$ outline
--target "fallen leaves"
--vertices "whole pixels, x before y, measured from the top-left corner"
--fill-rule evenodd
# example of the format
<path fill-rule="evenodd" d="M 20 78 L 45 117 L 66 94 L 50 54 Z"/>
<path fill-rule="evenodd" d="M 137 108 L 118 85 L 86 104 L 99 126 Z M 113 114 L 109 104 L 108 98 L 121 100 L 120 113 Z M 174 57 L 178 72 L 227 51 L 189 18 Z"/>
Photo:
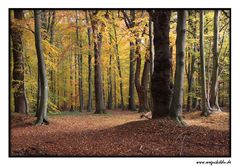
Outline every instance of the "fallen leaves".
<path fill-rule="evenodd" d="M 230 152 L 229 117 L 229 113 L 225 112 L 217 114 L 213 114 L 207 118 L 200 117 L 200 112 L 195 112 L 184 114 L 185 120 L 188 124 L 188 127 L 179 127 L 168 118 L 156 120 L 146 120 L 140 119 L 140 114 L 128 111 L 118 111 L 114 110 L 105 115 L 101 115 L 87 114 L 83 113 L 78 116 L 53 116 L 49 117 L 50 125 L 46 126 L 34 126 L 30 123 L 36 118 L 32 117 L 23 117 L 20 121 L 18 115 L 11 116 L 11 155 L 14 156 L 228 156 Z"/>

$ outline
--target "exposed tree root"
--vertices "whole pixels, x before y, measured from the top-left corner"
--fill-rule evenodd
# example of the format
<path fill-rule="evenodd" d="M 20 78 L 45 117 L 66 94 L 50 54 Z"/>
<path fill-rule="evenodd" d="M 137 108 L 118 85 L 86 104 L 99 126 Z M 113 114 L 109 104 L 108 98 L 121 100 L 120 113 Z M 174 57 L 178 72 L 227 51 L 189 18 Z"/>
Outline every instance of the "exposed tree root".
<path fill-rule="evenodd" d="M 182 117 L 180 116 L 176 116 L 178 117 L 171 117 L 173 121 L 179 125 L 181 127 L 186 127 L 187 125 L 186 121 L 185 123 Z"/>

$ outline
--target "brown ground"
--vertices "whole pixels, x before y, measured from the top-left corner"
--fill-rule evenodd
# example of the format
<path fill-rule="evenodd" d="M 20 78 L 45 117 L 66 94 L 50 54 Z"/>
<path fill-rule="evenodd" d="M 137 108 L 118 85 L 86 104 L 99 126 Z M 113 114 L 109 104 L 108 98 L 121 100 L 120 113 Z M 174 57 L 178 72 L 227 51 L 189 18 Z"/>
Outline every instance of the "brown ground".
<path fill-rule="evenodd" d="M 36 119 L 33 117 L 26 117 L 16 114 L 11 115 L 11 156 L 230 156 L 229 116 L 229 112 L 215 113 L 208 118 L 200 117 L 200 112 L 184 113 L 185 120 L 188 124 L 188 127 L 179 127 L 167 118 L 159 120 L 152 120 L 140 119 L 140 114 L 128 111 L 113 111 L 103 115 L 88 114 L 84 113 L 76 115 L 57 115 L 49 117 L 50 125 L 40 126 L 35 126 L 31 123 Z"/>

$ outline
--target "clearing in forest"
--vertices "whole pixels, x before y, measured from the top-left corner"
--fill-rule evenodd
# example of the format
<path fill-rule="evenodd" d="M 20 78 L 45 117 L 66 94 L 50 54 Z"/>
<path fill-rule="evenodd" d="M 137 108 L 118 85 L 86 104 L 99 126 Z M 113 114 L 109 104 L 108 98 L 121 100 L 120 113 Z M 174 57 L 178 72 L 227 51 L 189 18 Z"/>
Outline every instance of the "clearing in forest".
<path fill-rule="evenodd" d="M 207 117 L 200 117 L 200 112 L 198 111 L 184 114 L 185 121 L 188 123 L 188 127 L 179 127 L 167 118 L 156 120 L 151 120 L 141 119 L 139 113 L 128 111 L 115 110 L 113 111 L 108 110 L 106 114 L 98 115 L 90 113 L 76 113 L 76 112 L 58 115 L 49 116 L 50 125 L 37 126 L 31 125 L 36 117 L 16 114 L 11 114 L 11 135 L 10 142 L 11 146 L 10 153 L 11 156 L 230 156 L 229 112 L 214 113 Z"/>

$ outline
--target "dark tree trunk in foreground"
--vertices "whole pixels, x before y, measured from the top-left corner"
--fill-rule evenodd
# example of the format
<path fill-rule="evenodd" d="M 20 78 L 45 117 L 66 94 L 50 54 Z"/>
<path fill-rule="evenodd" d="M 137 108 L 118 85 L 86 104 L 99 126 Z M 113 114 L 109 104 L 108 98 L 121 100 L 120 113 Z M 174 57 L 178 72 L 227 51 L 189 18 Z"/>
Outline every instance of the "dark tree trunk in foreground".
<path fill-rule="evenodd" d="M 171 105 L 170 113 L 170 117 L 174 118 L 179 124 L 184 125 L 184 123 L 182 120 L 182 112 L 184 84 L 184 67 L 185 57 L 184 59 L 185 54 L 186 36 L 186 23 L 187 11 L 185 10 L 180 10 L 182 11 L 178 11 L 177 28 L 176 50 L 176 66 L 174 82 L 174 90 L 173 97 Z"/>
<path fill-rule="evenodd" d="M 28 106 L 25 91 L 24 69 L 24 65 L 23 46 L 23 40 L 22 42 L 23 37 L 23 33 L 21 29 L 16 27 L 16 25 L 12 25 L 11 29 L 11 33 L 13 48 L 13 60 L 14 64 L 13 73 L 13 80 L 12 84 L 14 91 L 14 102 L 15 110 L 13 111 L 24 114 L 28 114 Z M 24 17 L 23 10 L 14 10 L 14 18 L 16 21 L 20 21 L 23 20 Z"/>
<path fill-rule="evenodd" d="M 88 100 L 87 111 L 90 112 L 91 112 L 92 108 L 92 63 L 91 58 L 92 60 L 91 47 L 92 49 L 91 40 L 91 28 L 89 27 L 87 28 L 88 44 Z M 85 15 L 87 24 L 89 24 L 88 13 L 89 12 L 85 11 Z"/>
<path fill-rule="evenodd" d="M 206 80 L 205 67 L 205 63 L 204 46 L 204 12 L 202 9 L 200 12 L 200 56 L 201 64 L 200 62 L 201 66 L 201 97 L 202 103 L 201 101 L 202 105 L 202 115 L 207 116 L 210 114 L 210 111 L 208 107 L 206 95 Z"/>
<path fill-rule="evenodd" d="M 214 13 L 214 36 L 213 53 L 213 68 L 211 80 L 210 98 L 210 104 L 211 108 L 213 108 L 219 111 L 221 111 L 220 107 L 219 106 L 218 100 L 219 82 L 218 78 L 219 76 L 219 52 L 218 47 L 219 29 L 219 18 L 220 12 L 219 10 L 215 10 Z"/>
<path fill-rule="evenodd" d="M 34 11 L 35 29 L 35 43 L 37 55 L 39 72 L 40 82 L 41 90 L 41 94 L 39 110 L 40 112 L 38 117 L 37 115 L 37 119 L 36 124 L 40 125 L 44 123 L 48 124 L 49 123 L 47 119 L 47 113 L 48 95 L 48 86 L 46 73 L 46 69 L 44 61 L 43 51 L 42 46 L 42 42 L 40 29 L 41 25 L 40 18 L 40 13 L 42 13 L 38 10 L 36 10 Z"/>
<path fill-rule="evenodd" d="M 96 109 L 95 113 L 100 114 L 105 112 L 105 109 L 103 97 L 103 91 L 102 74 L 101 57 L 102 39 L 102 34 L 98 27 L 99 26 L 101 26 L 99 22 L 95 17 L 97 17 L 97 11 L 93 11 L 90 15 L 91 17 L 91 21 L 93 33 L 94 45 L 94 60 L 95 64 L 94 69 L 94 74 L 95 96 L 95 100 L 96 104 L 95 105 Z"/>
<path fill-rule="evenodd" d="M 172 92 L 170 88 L 170 79 L 171 65 L 170 56 L 169 39 L 170 21 L 171 11 L 167 10 L 156 10 L 153 16 L 154 24 L 154 48 L 155 54 L 154 52 L 155 57 L 154 62 L 154 71 L 152 76 L 151 87 L 153 103 L 152 118 L 154 119 L 159 118 L 163 116 L 167 116 L 169 114 L 170 100 Z"/>

